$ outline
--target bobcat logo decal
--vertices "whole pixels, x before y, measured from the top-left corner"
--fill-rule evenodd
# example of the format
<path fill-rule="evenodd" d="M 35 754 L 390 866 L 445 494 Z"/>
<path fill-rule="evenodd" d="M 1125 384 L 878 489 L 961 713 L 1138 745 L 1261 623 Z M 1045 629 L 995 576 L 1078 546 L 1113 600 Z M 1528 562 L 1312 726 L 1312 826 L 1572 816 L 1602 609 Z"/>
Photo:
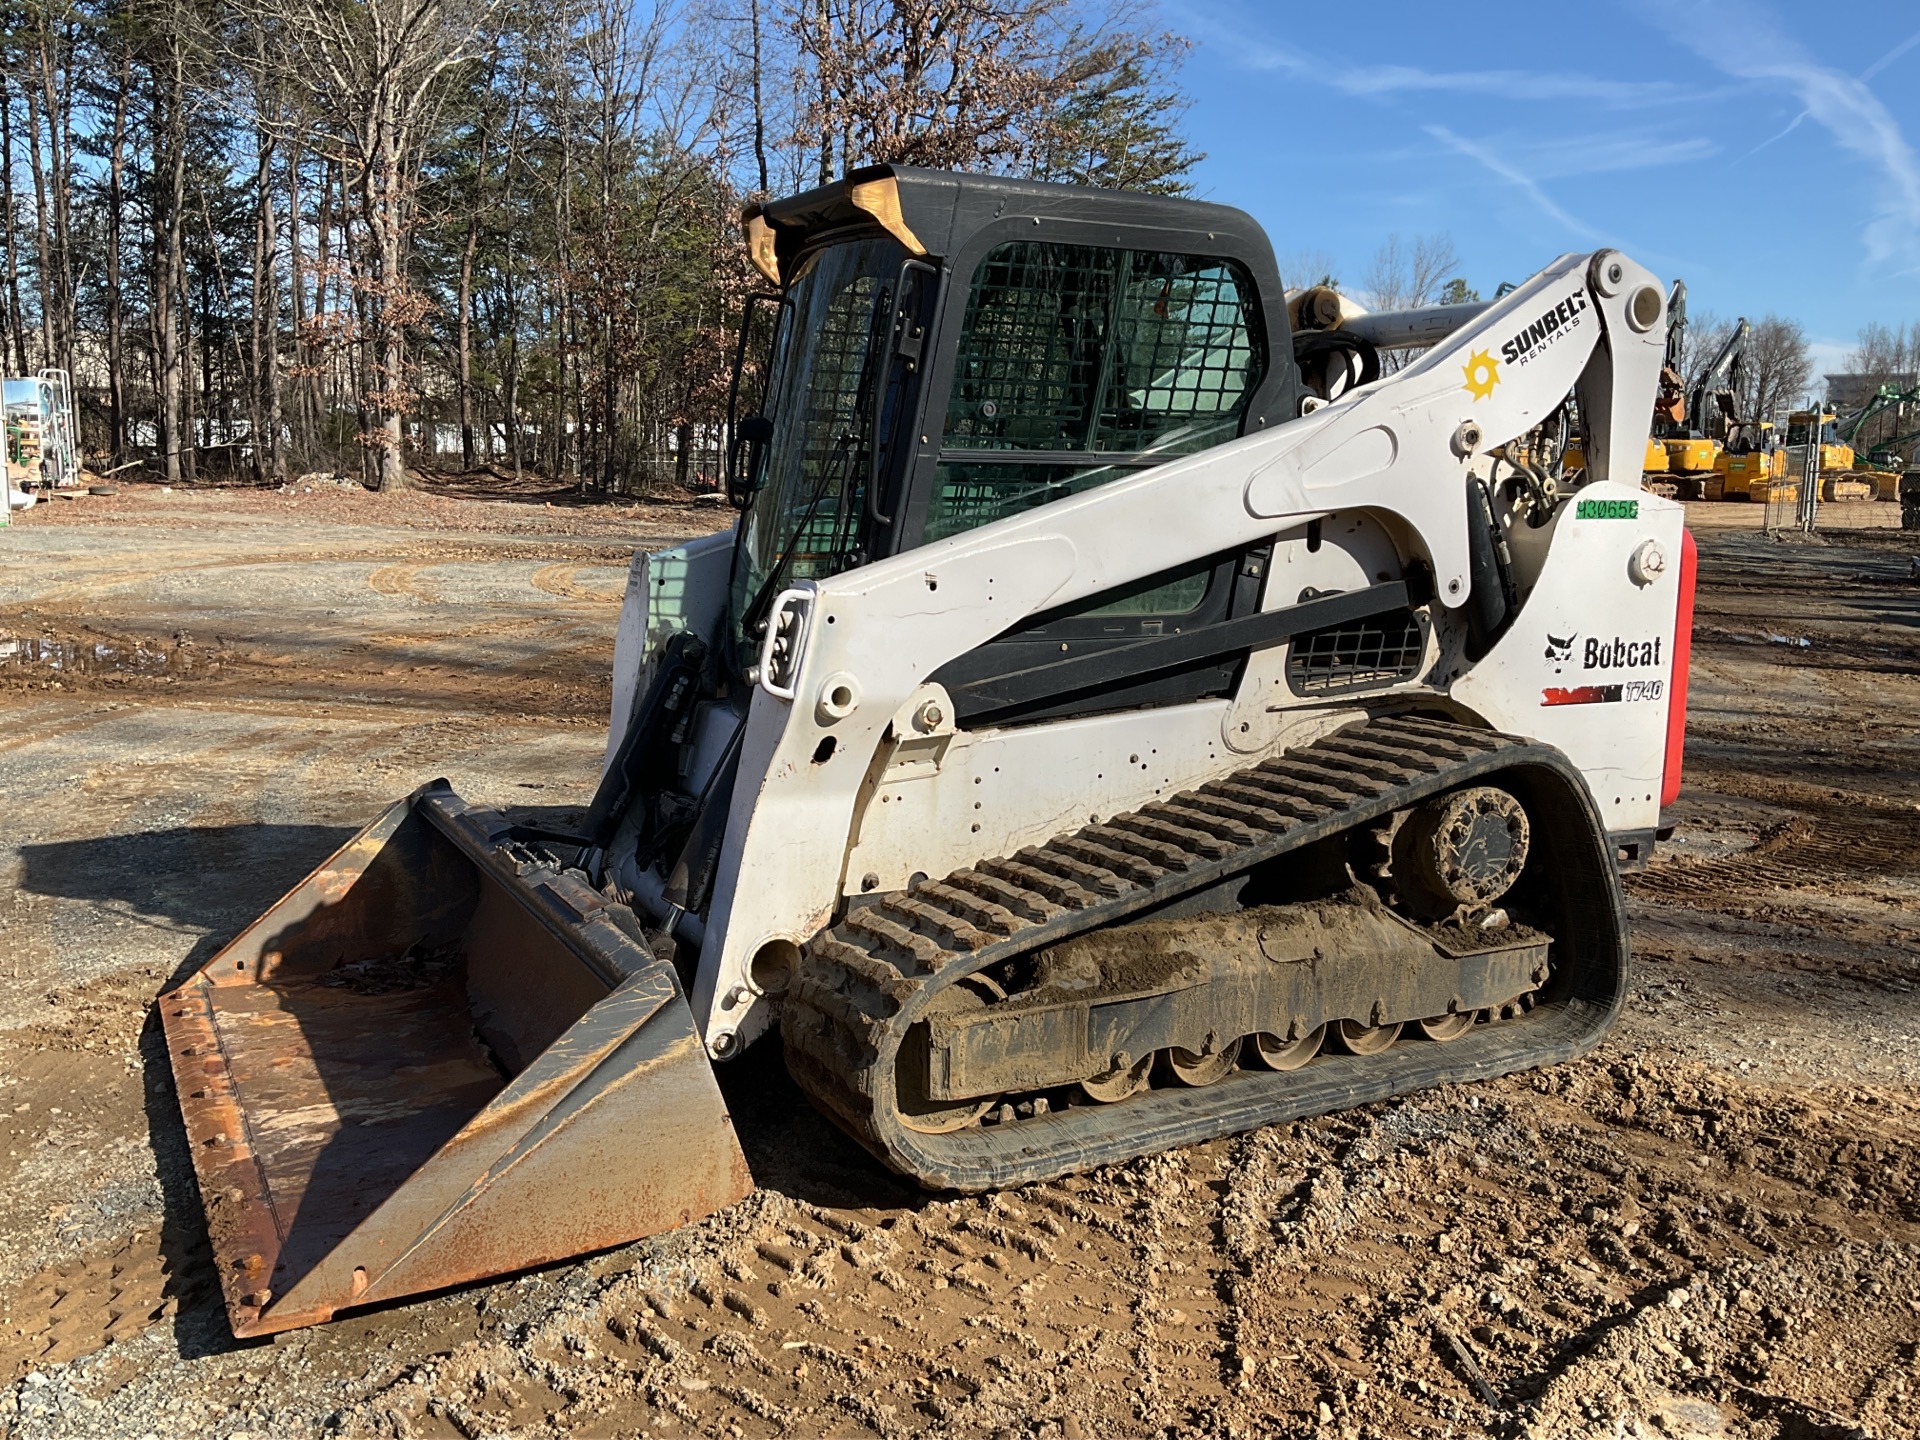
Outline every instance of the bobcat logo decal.
<path fill-rule="evenodd" d="M 1547 645 L 1544 653 L 1547 660 L 1553 664 L 1555 673 L 1560 673 L 1562 667 L 1571 657 L 1577 637 L 1577 631 L 1575 635 L 1562 638 L 1547 634 Z"/>

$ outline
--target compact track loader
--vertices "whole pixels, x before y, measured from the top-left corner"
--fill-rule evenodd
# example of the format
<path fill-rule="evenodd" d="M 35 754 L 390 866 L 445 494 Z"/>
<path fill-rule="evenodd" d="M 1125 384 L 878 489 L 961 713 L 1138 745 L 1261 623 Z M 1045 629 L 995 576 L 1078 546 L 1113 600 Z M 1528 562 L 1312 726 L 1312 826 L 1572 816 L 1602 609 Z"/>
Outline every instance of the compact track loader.
<path fill-rule="evenodd" d="M 434 784 L 396 804 L 161 1005 L 234 1329 L 248 1335 L 666 1230 L 735 1200 L 752 1184 L 711 1069 L 777 1029 L 794 1081 L 878 1160 L 930 1187 L 994 1188 L 1581 1053 L 1602 1037 L 1623 1003 L 1628 953 L 1617 868 L 1647 855 L 1679 785 L 1693 563 L 1680 507 L 1640 488 L 1665 335 L 1663 287 L 1618 252 L 1563 256 L 1495 304 L 1372 317 L 1338 305 L 1289 307 L 1266 236 L 1240 211 L 1191 201 L 884 167 L 748 212 L 748 249 L 769 288 L 751 305 L 736 368 L 731 531 L 635 560 L 616 639 L 612 729 L 601 786 L 578 835 L 521 829 Z M 1430 347 L 1389 375 L 1380 348 Z"/>

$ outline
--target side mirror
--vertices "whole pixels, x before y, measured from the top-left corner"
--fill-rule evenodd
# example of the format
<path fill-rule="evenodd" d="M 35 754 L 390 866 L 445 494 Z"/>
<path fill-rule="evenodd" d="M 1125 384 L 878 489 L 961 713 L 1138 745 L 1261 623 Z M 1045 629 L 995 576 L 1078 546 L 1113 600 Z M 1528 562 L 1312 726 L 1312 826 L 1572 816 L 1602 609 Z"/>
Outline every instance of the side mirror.
<path fill-rule="evenodd" d="M 727 484 L 729 502 L 736 508 L 745 509 L 759 487 L 768 447 L 773 435 L 773 422 L 765 415 L 755 414 L 742 420 L 736 425 L 728 453 Z"/>
<path fill-rule="evenodd" d="M 785 298 L 778 293 L 758 292 L 747 297 L 743 309 L 730 382 L 727 403 L 728 444 L 726 453 L 725 482 L 728 500 L 735 508 L 744 509 L 759 486 L 759 477 L 773 429 L 771 421 L 762 412 L 740 419 L 741 387 L 756 317 L 763 305 L 774 309 L 772 333 L 766 336 L 765 361 L 770 365 L 777 348 L 781 321 L 788 307 Z M 763 406 L 770 402 L 763 392 L 759 404 Z"/>

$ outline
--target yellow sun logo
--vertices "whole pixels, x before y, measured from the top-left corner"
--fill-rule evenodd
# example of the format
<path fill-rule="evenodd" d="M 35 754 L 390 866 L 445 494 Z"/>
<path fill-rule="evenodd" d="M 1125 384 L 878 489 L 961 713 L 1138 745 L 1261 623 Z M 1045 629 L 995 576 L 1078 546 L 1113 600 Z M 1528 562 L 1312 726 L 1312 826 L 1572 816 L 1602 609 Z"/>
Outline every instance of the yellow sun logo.
<path fill-rule="evenodd" d="M 1489 400 L 1500 379 L 1498 364 L 1487 351 L 1476 351 L 1471 354 L 1468 362 L 1463 368 L 1466 389 L 1478 400 Z"/>

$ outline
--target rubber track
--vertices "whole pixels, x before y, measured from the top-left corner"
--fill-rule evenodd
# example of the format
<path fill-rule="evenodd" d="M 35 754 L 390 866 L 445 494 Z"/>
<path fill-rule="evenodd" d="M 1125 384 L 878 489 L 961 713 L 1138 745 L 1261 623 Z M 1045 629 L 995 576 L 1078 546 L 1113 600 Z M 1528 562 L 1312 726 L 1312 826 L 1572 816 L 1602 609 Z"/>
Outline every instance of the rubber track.
<path fill-rule="evenodd" d="M 789 1069 L 817 1107 L 889 1165 L 933 1188 L 983 1189 L 1022 1183 L 1453 1080 L 1482 1077 L 1571 1057 L 1591 1047 L 1612 1023 L 1626 992 L 1624 909 L 1612 853 L 1584 782 L 1559 750 L 1493 732 L 1425 718 L 1375 717 L 1192 790 L 859 908 L 811 942 L 781 1018 Z M 1371 823 L 1436 793 L 1499 776 L 1527 796 L 1544 862 L 1552 866 L 1558 963 L 1577 972 L 1553 982 L 1550 1001 L 1520 1020 L 1482 1027 L 1446 1045 L 1406 1043 L 1367 1059 L 1327 1056 L 1294 1073 L 1242 1070 L 1205 1089 L 1154 1089 L 1115 1105 L 1079 1107 L 1025 1120 L 931 1136 L 904 1126 L 895 1107 L 894 1060 L 908 1031 L 937 991 L 993 963 L 1126 918 L 1333 834 Z"/>

